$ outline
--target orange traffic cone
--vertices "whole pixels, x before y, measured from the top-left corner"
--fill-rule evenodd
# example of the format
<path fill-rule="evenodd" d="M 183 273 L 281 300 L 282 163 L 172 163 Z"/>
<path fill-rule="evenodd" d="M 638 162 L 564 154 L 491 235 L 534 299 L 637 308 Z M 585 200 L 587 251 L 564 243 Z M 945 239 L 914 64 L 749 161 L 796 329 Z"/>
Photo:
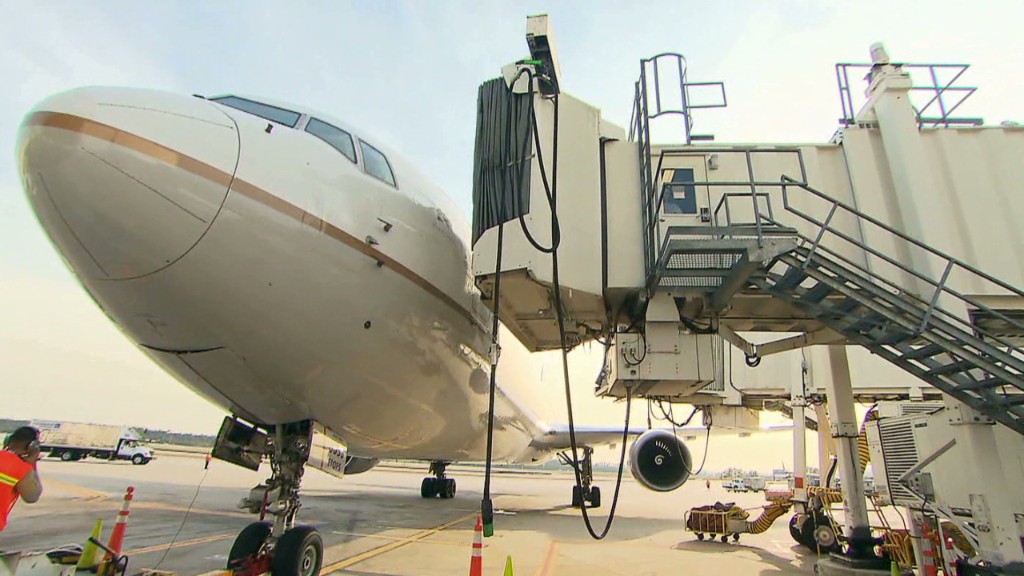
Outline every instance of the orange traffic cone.
<path fill-rule="evenodd" d="M 470 569 L 470 576 L 482 576 L 482 549 L 483 529 L 482 516 L 479 516 L 474 530 L 474 538 L 472 548 L 472 555 Z"/>
<path fill-rule="evenodd" d="M 130 513 L 129 507 L 133 498 L 134 490 L 134 486 L 129 486 L 124 497 L 122 508 L 119 512 L 115 524 L 113 528 L 108 546 L 116 555 L 120 555 L 122 550 L 126 531 L 128 517 Z M 113 555 L 108 553 L 105 559 L 106 561 L 114 560 Z"/>

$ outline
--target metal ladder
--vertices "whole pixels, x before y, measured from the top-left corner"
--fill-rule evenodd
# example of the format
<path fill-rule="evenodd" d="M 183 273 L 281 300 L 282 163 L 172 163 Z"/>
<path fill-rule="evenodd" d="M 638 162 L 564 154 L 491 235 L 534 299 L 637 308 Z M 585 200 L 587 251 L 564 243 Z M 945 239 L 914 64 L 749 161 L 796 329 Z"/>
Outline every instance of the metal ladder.
<path fill-rule="evenodd" d="M 782 194 L 786 211 L 818 227 L 814 239 L 800 234 L 800 246 L 767 262 L 767 274 L 750 277 L 751 287 L 797 305 L 833 330 L 987 416 L 1024 435 L 1024 322 L 1015 314 L 991 308 L 949 286 L 950 275 L 997 289 L 1002 293 L 1024 298 L 1022 291 L 893 228 L 798 181 L 783 176 Z M 837 215 L 849 223 L 854 218 L 861 230 L 869 228 L 873 234 L 893 235 L 933 261 L 946 264 L 940 279 L 931 278 L 832 225 Z M 934 291 L 927 300 L 881 275 L 841 254 L 853 248 L 878 264 Z M 824 202 L 828 215 L 822 220 L 796 207 L 788 197 L 794 189 L 810 195 L 816 202 Z M 755 216 L 768 226 L 779 225 L 760 212 Z M 965 318 L 967 309 L 975 314 Z"/>

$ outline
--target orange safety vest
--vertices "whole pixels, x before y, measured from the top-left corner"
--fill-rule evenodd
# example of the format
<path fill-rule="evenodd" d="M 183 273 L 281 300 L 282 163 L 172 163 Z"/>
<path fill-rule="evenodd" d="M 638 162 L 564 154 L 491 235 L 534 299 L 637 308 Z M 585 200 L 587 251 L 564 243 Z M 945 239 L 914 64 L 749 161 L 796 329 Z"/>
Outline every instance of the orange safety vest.
<path fill-rule="evenodd" d="M 8 517 L 19 497 L 15 487 L 27 474 L 33 470 L 33 466 L 23 460 L 15 453 L 0 449 L 0 532 L 6 527 Z"/>

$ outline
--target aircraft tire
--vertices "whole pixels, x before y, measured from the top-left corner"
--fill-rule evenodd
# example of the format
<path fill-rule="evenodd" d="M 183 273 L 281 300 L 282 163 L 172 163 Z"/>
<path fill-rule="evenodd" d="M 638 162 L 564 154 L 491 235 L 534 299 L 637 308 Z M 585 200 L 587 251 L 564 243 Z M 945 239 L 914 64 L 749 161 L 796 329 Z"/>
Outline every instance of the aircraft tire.
<path fill-rule="evenodd" d="M 421 496 L 424 498 L 432 498 L 438 495 L 438 492 L 436 484 L 436 479 L 432 477 L 427 477 L 422 479 L 421 488 Z"/>
<path fill-rule="evenodd" d="M 583 504 L 583 497 L 581 487 L 575 484 L 572 489 L 572 493 L 571 506 L 575 508 L 580 508 Z"/>
<path fill-rule="evenodd" d="M 234 541 L 229 552 L 226 569 L 237 569 L 236 562 L 255 555 L 259 552 L 264 543 L 271 533 L 272 527 L 271 523 L 267 522 L 254 522 L 245 527 L 238 535 Z"/>
<path fill-rule="evenodd" d="M 601 492 L 599 487 L 595 486 L 591 488 L 589 497 L 590 507 L 593 508 L 599 508 L 601 505 Z"/>
<path fill-rule="evenodd" d="M 442 498 L 449 499 L 454 498 L 457 488 L 455 479 L 451 478 L 447 478 L 443 480 L 443 485 L 441 494 Z"/>
<path fill-rule="evenodd" d="M 294 527 L 283 534 L 278 540 L 273 552 L 271 560 L 271 575 L 276 576 L 318 576 L 322 565 L 323 557 L 323 542 L 321 537 L 314 527 L 302 525 Z"/>

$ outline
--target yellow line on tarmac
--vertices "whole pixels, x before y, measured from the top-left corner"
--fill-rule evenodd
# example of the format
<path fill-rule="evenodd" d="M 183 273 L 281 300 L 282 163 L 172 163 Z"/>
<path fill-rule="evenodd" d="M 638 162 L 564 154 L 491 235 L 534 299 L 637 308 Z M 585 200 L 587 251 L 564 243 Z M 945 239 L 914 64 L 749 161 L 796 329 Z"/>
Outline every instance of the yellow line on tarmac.
<path fill-rule="evenodd" d="M 181 506 L 159 502 L 148 502 L 144 501 L 140 502 L 137 501 L 132 503 L 132 509 L 144 509 L 177 512 L 187 512 L 188 508 Z M 190 514 L 219 516 L 235 518 L 252 518 L 252 514 L 242 512 L 211 510 L 196 508 L 191 508 Z"/>
<path fill-rule="evenodd" d="M 391 536 L 380 534 L 370 534 L 353 532 L 335 531 L 331 531 L 332 534 L 347 536 L 354 536 L 362 538 L 379 539 L 394 541 L 404 541 L 410 537 L 400 536 Z M 465 542 L 458 542 L 447 540 L 439 540 L 433 539 L 428 542 L 434 544 L 439 544 L 455 546 L 464 546 Z"/>
<path fill-rule="evenodd" d="M 74 484 L 69 483 L 50 478 L 48 478 L 44 481 L 49 485 L 71 492 L 79 496 L 90 499 L 105 499 L 109 497 L 108 493 L 95 490 Z"/>
<path fill-rule="evenodd" d="M 234 537 L 235 533 L 223 533 L 189 540 L 185 540 L 173 543 L 163 544 L 130 550 L 125 554 L 130 556 L 162 551 L 168 549 L 172 549 L 207 543 L 225 540 Z"/>
<path fill-rule="evenodd" d="M 364 561 L 390 551 L 403 546 L 420 540 L 458 524 L 477 517 L 478 513 L 474 512 L 449 522 L 420 532 L 408 537 L 370 550 L 321 568 L 321 574 L 326 575 Z"/>
<path fill-rule="evenodd" d="M 547 576 L 550 574 L 556 563 L 558 544 L 556 540 L 549 541 L 549 543 L 543 564 L 535 576 Z"/>

